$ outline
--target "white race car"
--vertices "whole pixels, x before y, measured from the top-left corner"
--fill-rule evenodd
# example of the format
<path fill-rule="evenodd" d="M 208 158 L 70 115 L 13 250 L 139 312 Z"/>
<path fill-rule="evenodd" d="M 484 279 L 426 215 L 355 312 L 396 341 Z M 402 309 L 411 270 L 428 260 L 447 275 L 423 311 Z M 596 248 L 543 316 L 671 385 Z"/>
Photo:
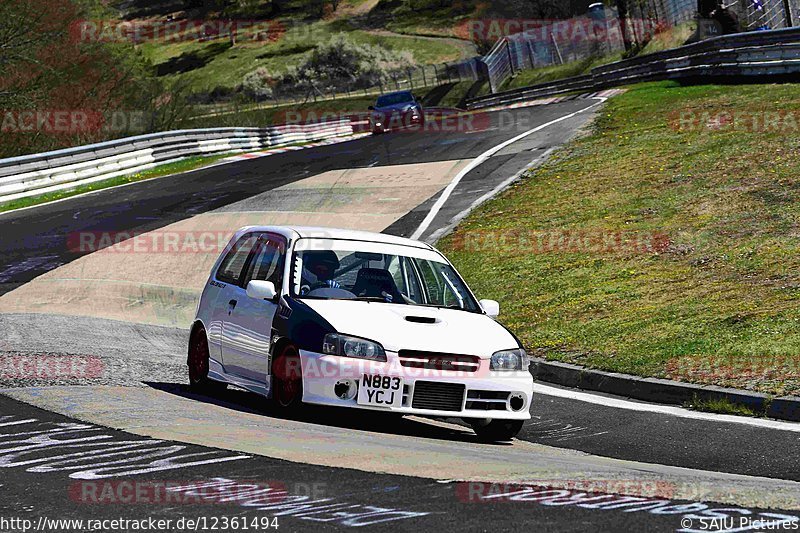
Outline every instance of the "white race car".
<path fill-rule="evenodd" d="M 381 234 L 325 228 L 279 227 L 249 227 L 238 230 L 215 264 L 203 292 L 191 332 L 188 357 L 190 384 L 197 389 L 206 390 L 231 384 L 272 398 L 280 407 L 295 408 L 302 403 L 365 409 L 397 414 L 464 418 L 484 440 L 508 440 L 518 433 L 529 414 L 534 389 L 528 357 L 518 339 L 494 319 L 499 314 L 499 303 L 489 300 L 478 301 L 443 254 L 425 243 Z"/>

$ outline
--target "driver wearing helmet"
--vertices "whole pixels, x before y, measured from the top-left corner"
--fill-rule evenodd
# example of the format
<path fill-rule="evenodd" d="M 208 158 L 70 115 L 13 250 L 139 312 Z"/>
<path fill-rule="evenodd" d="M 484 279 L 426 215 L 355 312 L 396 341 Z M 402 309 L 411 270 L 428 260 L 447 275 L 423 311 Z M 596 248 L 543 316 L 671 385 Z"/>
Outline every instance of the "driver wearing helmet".
<path fill-rule="evenodd" d="M 314 290 L 321 288 L 341 288 L 341 285 L 333 279 L 337 270 L 341 266 L 339 260 L 335 252 L 328 250 L 322 251 L 308 251 L 303 254 L 303 266 L 301 288 L 301 294 L 305 295 Z"/>

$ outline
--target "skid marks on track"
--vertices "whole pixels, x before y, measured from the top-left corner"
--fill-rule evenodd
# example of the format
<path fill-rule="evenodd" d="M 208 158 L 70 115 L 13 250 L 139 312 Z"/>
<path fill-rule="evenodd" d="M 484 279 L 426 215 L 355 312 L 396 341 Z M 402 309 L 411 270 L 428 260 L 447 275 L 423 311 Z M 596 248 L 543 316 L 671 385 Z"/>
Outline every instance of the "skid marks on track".
<path fill-rule="evenodd" d="M 608 431 L 596 432 L 590 427 L 577 426 L 554 419 L 548 419 L 538 416 L 533 416 L 531 420 L 526 425 L 528 429 L 526 436 L 531 437 L 535 440 L 548 440 L 556 442 L 563 442 L 573 440 L 589 438 L 602 435 L 609 433 Z"/>

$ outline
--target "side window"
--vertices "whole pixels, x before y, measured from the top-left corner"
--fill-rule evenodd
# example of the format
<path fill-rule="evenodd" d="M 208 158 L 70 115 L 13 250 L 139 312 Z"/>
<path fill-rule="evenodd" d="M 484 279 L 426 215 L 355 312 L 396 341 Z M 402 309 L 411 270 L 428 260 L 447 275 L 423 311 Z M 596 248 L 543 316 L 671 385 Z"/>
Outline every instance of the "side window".
<path fill-rule="evenodd" d="M 417 275 L 411 262 L 408 258 L 402 258 L 402 264 L 404 276 L 407 278 L 407 283 L 409 292 L 408 293 L 409 298 L 415 302 L 420 303 L 424 301 L 422 294 L 422 292 Z"/>
<path fill-rule="evenodd" d="M 243 270 L 249 255 L 257 241 L 257 235 L 251 234 L 240 238 L 222 262 L 217 272 L 216 277 L 218 280 L 229 284 L 240 285 L 242 278 Z"/>
<path fill-rule="evenodd" d="M 279 292 L 283 277 L 283 268 L 285 257 L 285 244 L 281 239 L 270 236 L 266 236 L 261 239 L 261 243 L 257 251 L 255 258 L 250 267 L 246 280 L 247 284 L 250 280 L 272 281 Z"/>
<path fill-rule="evenodd" d="M 443 288 L 439 277 L 433 269 L 433 264 L 429 261 L 414 260 L 420 270 L 426 290 L 426 303 L 437 305 L 442 305 Z"/>
<path fill-rule="evenodd" d="M 391 275 L 399 291 L 407 295 L 406 285 L 403 274 L 399 256 L 390 256 L 389 263 L 386 269 Z"/>
<path fill-rule="evenodd" d="M 413 302 L 419 303 L 422 302 L 419 285 L 408 259 L 404 257 L 392 256 L 390 265 L 387 270 L 391 273 L 394 280 L 400 292 Z"/>

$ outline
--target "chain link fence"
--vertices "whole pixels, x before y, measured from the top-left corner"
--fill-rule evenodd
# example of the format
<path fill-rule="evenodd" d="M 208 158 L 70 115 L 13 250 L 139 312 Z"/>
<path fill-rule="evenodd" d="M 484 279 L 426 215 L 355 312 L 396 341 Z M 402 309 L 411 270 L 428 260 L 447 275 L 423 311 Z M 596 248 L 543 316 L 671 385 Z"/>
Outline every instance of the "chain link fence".
<path fill-rule="evenodd" d="M 592 5 L 587 15 L 559 21 L 545 21 L 536 27 L 501 38 L 483 59 L 486 65 L 492 92 L 496 92 L 506 80 L 520 70 L 562 64 L 614 53 L 625 50 L 625 40 L 642 44 L 650 40 L 656 32 L 693 19 L 697 10 L 696 0 L 649 0 L 639 3 L 631 3 L 631 9 L 627 16 L 627 24 L 622 27 L 617 10 L 605 7 L 600 3 Z"/>
<path fill-rule="evenodd" d="M 748 31 L 779 29 L 797 26 L 800 22 L 800 0 L 736 0 L 723 4 L 726 8 L 734 10 L 738 13 L 740 25 Z"/>
<path fill-rule="evenodd" d="M 697 9 L 697 0 L 651 0 L 652 9 L 657 13 L 657 17 L 660 22 L 670 27 L 689 21 L 695 18 Z"/>

